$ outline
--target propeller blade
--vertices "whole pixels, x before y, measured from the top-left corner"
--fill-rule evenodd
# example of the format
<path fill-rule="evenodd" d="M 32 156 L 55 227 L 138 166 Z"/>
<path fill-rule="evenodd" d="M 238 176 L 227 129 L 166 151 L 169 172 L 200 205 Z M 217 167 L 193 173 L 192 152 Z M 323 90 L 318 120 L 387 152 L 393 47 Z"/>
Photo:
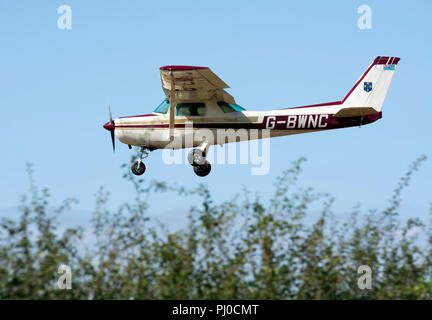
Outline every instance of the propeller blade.
<path fill-rule="evenodd" d="M 110 105 L 109 106 L 109 122 L 108 122 L 102 126 L 107 130 L 110 131 L 112 143 L 113 148 L 113 152 L 115 152 L 115 137 L 114 133 L 115 129 L 115 122 L 113 121 L 111 112 Z"/>
<path fill-rule="evenodd" d="M 115 142 L 114 131 L 111 131 L 111 137 L 113 149 L 113 152 L 115 152 Z"/>

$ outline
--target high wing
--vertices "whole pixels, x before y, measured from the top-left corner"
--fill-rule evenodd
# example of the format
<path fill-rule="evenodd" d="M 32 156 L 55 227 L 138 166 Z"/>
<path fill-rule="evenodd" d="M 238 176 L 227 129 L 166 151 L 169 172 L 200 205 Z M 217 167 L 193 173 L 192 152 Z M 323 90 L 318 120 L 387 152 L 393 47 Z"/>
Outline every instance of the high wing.
<path fill-rule="evenodd" d="M 175 92 L 175 101 L 194 100 L 206 100 L 214 97 L 220 101 L 224 101 L 228 103 L 235 104 L 234 98 L 223 89 L 229 88 L 229 86 L 207 67 L 185 66 L 165 66 L 160 68 L 161 81 L 163 90 L 168 98 L 170 98 L 171 92 Z"/>
<path fill-rule="evenodd" d="M 187 66 L 165 66 L 160 68 L 160 72 L 163 91 L 170 101 L 169 114 L 169 138 L 173 139 L 174 135 L 175 121 L 175 114 L 174 110 L 176 103 L 180 101 L 203 100 L 208 100 L 212 98 L 232 104 L 236 104 L 234 98 L 223 89 L 230 87 L 207 67 Z"/>

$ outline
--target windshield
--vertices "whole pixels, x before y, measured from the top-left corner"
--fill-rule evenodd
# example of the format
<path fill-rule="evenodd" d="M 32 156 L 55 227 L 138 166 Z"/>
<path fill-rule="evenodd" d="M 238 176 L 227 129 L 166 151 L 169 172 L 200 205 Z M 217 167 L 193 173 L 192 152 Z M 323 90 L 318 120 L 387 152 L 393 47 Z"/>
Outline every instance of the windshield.
<path fill-rule="evenodd" d="M 162 101 L 162 102 L 154 111 L 155 113 L 159 113 L 166 114 L 168 112 L 169 106 L 169 100 L 167 98 Z"/>

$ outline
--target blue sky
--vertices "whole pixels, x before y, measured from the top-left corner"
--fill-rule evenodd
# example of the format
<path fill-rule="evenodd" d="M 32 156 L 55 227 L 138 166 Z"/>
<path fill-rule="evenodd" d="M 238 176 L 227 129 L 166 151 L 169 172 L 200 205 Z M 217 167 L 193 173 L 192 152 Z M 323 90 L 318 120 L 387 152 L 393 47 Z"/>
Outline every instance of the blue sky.
<path fill-rule="evenodd" d="M 102 185 L 112 193 L 112 206 L 131 199 L 132 188 L 122 179 L 121 164 L 129 160 L 130 151 L 117 140 L 117 152 L 113 156 L 108 132 L 101 127 L 108 119 L 107 107 L 110 102 L 114 117 L 151 112 L 163 100 L 158 67 L 174 64 L 208 66 L 231 86 L 229 91 L 240 105 L 249 110 L 263 110 L 340 100 L 377 55 L 388 55 L 402 57 L 384 104 L 383 119 L 368 126 L 271 139 L 271 171 L 265 176 L 252 176 L 250 165 L 216 165 L 205 179 L 195 176 L 188 165 L 165 165 L 158 150 L 147 159 L 146 178 L 191 187 L 206 181 L 218 201 L 230 198 L 245 185 L 253 192 L 268 197 L 275 177 L 294 160 L 302 156 L 308 158 L 300 184 L 331 193 L 336 197 L 335 212 L 346 213 L 358 202 L 366 208 L 384 207 L 399 179 L 411 161 L 423 153 L 431 157 L 431 120 L 430 73 L 432 65 L 431 23 L 432 1 L 382 1 L 192 1 L 41 1 L 17 1 L 0 2 L 0 35 L 1 47 L 0 78 L 1 142 L 0 177 L 1 211 L 10 212 L 27 188 L 25 162 L 33 162 L 38 183 L 51 189 L 53 204 L 69 196 L 80 198 L 79 211 L 86 215 L 93 209 L 96 190 Z M 432 172 L 430 159 L 414 177 L 411 186 L 404 194 L 403 215 L 425 216 L 429 208 Z M 197 199 L 164 194 L 154 198 L 152 213 L 168 220 L 186 215 L 187 207 Z M 72 30 L 59 30 L 57 9 L 62 3 L 72 7 Z M 359 30 L 357 8 L 364 3 L 372 8 L 372 30 Z"/>

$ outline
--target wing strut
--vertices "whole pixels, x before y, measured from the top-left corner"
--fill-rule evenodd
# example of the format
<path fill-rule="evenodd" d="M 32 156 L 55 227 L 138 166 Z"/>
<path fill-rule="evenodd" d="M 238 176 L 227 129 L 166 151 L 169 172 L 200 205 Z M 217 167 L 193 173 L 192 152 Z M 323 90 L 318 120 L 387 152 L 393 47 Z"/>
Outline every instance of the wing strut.
<path fill-rule="evenodd" d="M 174 137 L 175 121 L 175 87 L 173 73 L 171 69 L 170 74 L 170 80 L 171 84 L 170 91 L 170 97 L 169 116 L 169 137 L 171 141 Z"/>

